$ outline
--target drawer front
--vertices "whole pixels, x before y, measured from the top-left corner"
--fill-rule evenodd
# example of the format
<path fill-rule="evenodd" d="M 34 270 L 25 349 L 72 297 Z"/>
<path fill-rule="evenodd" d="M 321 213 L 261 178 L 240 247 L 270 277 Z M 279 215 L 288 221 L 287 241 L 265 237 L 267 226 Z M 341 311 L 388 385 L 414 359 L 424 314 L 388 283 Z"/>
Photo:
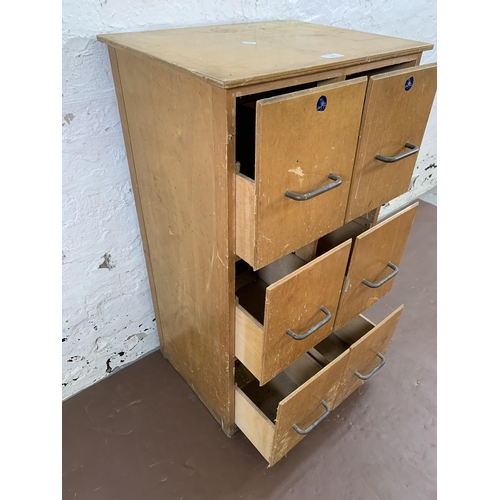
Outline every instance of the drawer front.
<path fill-rule="evenodd" d="M 338 306 L 351 243 L 346 242 L 296 271 L 269 286 L 266 292 L 266 304 L 264 324 L 264 341 L 261 382 L 265 383 L 328 335 L 333 330 L 333 324 Z M 323 322 L 323 324 L 308 336 L 308 332 Z M 290 335 L 294 333 L 298 337 L 307 336 L 302 339 L 297 339 Z M 332 317 L 325 323 L 328 315 Z"/>
<path fill-rule="evenodd" d="M 263 389 L 265 394 L 254 395 L 253 400 L 239 387 L 235 387 L 235 422 L 269 463 L 270 467 L 278 461 L 322 421 L 333 408 L 338 396 L 337 392 L 341 384 L 350 354 L 348 350 L 323 369 L 308 355 L 303 356 L 291 365 L 287 370 L 288 386 L 292 385 L 296 388 L 280 401 L 277 405 L 276 415 L 275 419 L 264 414 L 264 408 L 274 404 L 274 400 L 284 392 L 275 379 Z M 265 401 L 267 393 L 272 401 Z M 258 407 L 259 402 L 263 410 Z"/>
<path fill-rule="evenodd" d="M 244 312 L 239 305 L 236 310 L 235 337 L 236 341 L 235 350 L 237 358 L 249 369 L 262 385 L 266 383 L 328 335 L 332 331 L 350 250 L 351 242 L 348 241 L 268 286 L 265 292 L 264 320 L 262 325 L 254 319 L 248 309 Z"/>
<path fill-rule="evenodd" d="M 417 202 L 406 209 L 384 221 L 358 236 L 355 240 L 342 296 L 335 323 L 335 330 L 339 329 L 368 308 L 391 290 L 406 244 L 418 206 Z"/>
<path fill-rule="evenodd" d="M 256 214 L 255 235 L 256 243 L 254 268 L 259 268 L 305 245 L 342 225 L 344 221 L 366 88 L 366 76 L 358 79 L 333 84 L 258 101 L 256 108 L 256 169 L 255 176 Z M 304 195 L 307 199 L 293 199 Z"/>
<path fill-rule="evenodd" d="M 374 376 L 379 369 L 383 369 L 383 364 L 385 364 L 385 355 L 394 333 L 396 329 L 404 306 L 401 306 L 384 320 L 373 328 L 370 332 L 358 341 L 351 345 L 350 352 L 343 378 L 336 392 L 336 399 L 334 405 L 336 407 L 364 383 L 365 379 L 367 380 Z"/>
<path fill-rule="evenodd" d="M 347 351 L 310 378 L 291 394 L 279 403 L 275 425 L 274 442 L 269 462 L 271 466 L 281 458 L 293 447 L 308 434 L 308 429 L 317 422 L 319 423 L 324 417 L 324 415 L 333 409 L 338 398 L 338 393 L 348 361 L 350 353 Z M 296 364 L 317 364 L 312 359 L 305 356 L 297 360 Z M 302 365 L 300 369 L 302 374 L 307 372 Z M 294 368 L 293 364 L 288 371 L 293 372 Z M 302 383 L 301 379 L 295 382 Z"/>
<path fill-rule="evenodd" d="M 436 91 L 437 81 L 437 68 L 436 63 L 383 74 L 371 77 L 368 83 L 366 98 L 361 126 L 360 137 L 353 174 L 346 218 L 347 222 L 378 207 L 408 190 L 418 154 L 417 149 L 408 145 L 420 147 Z"/>

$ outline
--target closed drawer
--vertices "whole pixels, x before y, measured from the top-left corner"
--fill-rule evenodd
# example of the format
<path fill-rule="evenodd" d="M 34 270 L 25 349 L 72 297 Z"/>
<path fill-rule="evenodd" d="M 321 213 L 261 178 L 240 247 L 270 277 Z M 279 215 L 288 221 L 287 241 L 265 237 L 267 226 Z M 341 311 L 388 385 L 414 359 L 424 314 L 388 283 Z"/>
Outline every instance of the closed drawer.
<path fill-rule="evenodd" d="M 362 233 L 355 238 L 336 319 L 334 329 L 339 329 L 368 308 L 389 292 L 392 288 L 395 277 L 398 273 L 400 263 L 418 206 L 418 202 Z"/>
<path fill-rule="evenodd" d="M 390 341 L 396 328 L 403 307 L 402 306 L 377 326 L 363 317 L 357 318 L 342 330 L 334 333 L 318 345 L 312 354 L 305 354 L 262 388 L 243 365 L 237 366 L 235 379 L 237 384 L 235 391 L 235 420 L 237 425 L 272 466 L 319 424 L 337 406 L 350 394 L 371 377 L 385 364 L 385 355 Z"/>
<path fill-rule="evenodd" d="M 250 270 L 245 281 L 245 273 L 237 274 L 237 302 L 235 314 L 235 355 L 263 385 L 325 337 L 331 332 L 338 305 L 349 254 L 351 242 L 347 241 L 307 264 L 294 255 L 290 255 L 256 273 Z"/>
<path fill-rule="evenodd" d="M 418 154 L 436 91 L 437 83 L 437 67 L 435 63 L 372 76 L 368 83 L 358 146 L 354 168 L 346 218 L 349 221 L 380 206 L 408 190 Z"/>
<path fill-rule="evenodd" d="M 256 164 L 245 167 L 236 177 L 236 253 L 254 268 L 258 269 L 332 231 L 344 223 L 366 87 L 366 76 L 355 79 L 255 101 L 255 110 L 249 105 L 241 107 L 240 116 L 249 116 L 241 124 L 237 119 L 237 161 L 245 163 L 238 155 L 250 154 L 247 148 L 239 147 L 245 130 L 252 139 L 252 120 L 255 120 L 255 157 L 247 161 Z"/>

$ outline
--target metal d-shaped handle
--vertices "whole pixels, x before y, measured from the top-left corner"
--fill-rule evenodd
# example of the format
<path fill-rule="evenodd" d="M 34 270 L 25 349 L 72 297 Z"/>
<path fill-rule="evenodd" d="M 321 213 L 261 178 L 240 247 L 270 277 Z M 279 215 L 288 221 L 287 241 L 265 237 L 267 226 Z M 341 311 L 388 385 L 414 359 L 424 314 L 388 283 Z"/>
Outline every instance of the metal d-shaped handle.
<path fill-rule="evenodd" d="M 325 185 L 317 189 L 307 193 L 303 194 L 299 194 L 288 190 L 285 192 L 285 196 L 297 201 L 303 201 L 308 200 L 333 189 L 341 185 L 342 183 L 342 179 L 340 176 L 330 173 L 327 177 L 335 182 L 333 182 Z"/>
<path fill-rule="evenodd" d="M 326 410 L 326 412 L 319 417 L 319 418 L 308 427 L 304 430 L 299 428 L 296 424 L 293 424 L 293 428 L 298 434 L 303 435 L 307 434 L 323 420 L 328 416 L 331 410 L 330 406 L 323 400 L 322 399 L 321 404 Z"/>
<path fill-rule="evenodd" d="M 403 159 L 415 154 L 419 151 L 419 147 L 410 143 L 405 143 L 405 147 L 410 149 L 410 151 L 401 154 L 396 156 L 390 157 L 378 154 L 374 157 L 378 160 L 383 161 L 381 162 L 391 163 L 396 162 Z"/>
<path fill-rule="evenodd" d="M 378 288 L 397 275 L 399 271 L 399 268 L 390 262 L 386 265 L 395 271 L 393 271 L 393 272 L 383 279 L 376 283 L 373 283 L 365 279 L 362 280 L 362 283 L 371 288 Z"/>
<path fill-rule="evenodd" d="M 285 332 L 294 339 L 297 340 L 302 340 L 306 338 L 316 331 L 324 325 L 330 320 L 332 316 L 329 310 L 325 306 L 320 306 L 321 311 L 326 314 L 326 317 L 308 330 L 304 334 L 298 335 L 288 328 Z"/>
<path fill-rule="evenodd" d="M 366 375 L 362 375 L 357 370 L 355 373 L 356 376 L 362 380 L 367 380 L 373 376 L 385 363 L 386 362 L 386 358 L 379 352 L 375 354 L 382 360 L 380 364 L 375 367 L 371 372 Z"/>

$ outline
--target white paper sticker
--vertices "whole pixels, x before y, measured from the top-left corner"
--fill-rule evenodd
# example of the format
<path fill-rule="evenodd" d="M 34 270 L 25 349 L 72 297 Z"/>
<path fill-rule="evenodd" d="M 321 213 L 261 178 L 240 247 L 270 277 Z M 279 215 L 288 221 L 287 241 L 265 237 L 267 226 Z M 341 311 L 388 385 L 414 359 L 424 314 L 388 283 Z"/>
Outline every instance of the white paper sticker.
<path fill-rule="evenodd" d="M 333 58 L 344 57 L 344 55 L 343 54 L 333 53 L 329 53 L 331 54 L 326 54 L 320 56 L 323 58 L 327 58 L 329 59 Z"/>
<path fill-rule="evenodd" d="M 243 41 L 242 43 L 244 44 L 253 45 L 257 43 L 258 42 L 252 41 Z"/>

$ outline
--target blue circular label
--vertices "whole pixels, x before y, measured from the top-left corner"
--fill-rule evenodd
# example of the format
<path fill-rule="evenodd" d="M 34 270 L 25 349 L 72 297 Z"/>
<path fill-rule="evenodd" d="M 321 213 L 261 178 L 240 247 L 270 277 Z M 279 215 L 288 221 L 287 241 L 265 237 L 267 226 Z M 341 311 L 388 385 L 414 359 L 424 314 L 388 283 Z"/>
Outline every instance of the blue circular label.
<path fill-rule="evenodd" d="M 316 107 L 317 109 L 317 111 L 321 112 L 325 110 L 327 105 L 327 100 L 326 96 L 323 95 L 318 99 Z"/>
<path fill-rule="evenodd" d="M 414 83 L 414 77 L 412 76 L 406 80 L 405 85 L 405 91 L 409 91 L 412 87 Z"/>

